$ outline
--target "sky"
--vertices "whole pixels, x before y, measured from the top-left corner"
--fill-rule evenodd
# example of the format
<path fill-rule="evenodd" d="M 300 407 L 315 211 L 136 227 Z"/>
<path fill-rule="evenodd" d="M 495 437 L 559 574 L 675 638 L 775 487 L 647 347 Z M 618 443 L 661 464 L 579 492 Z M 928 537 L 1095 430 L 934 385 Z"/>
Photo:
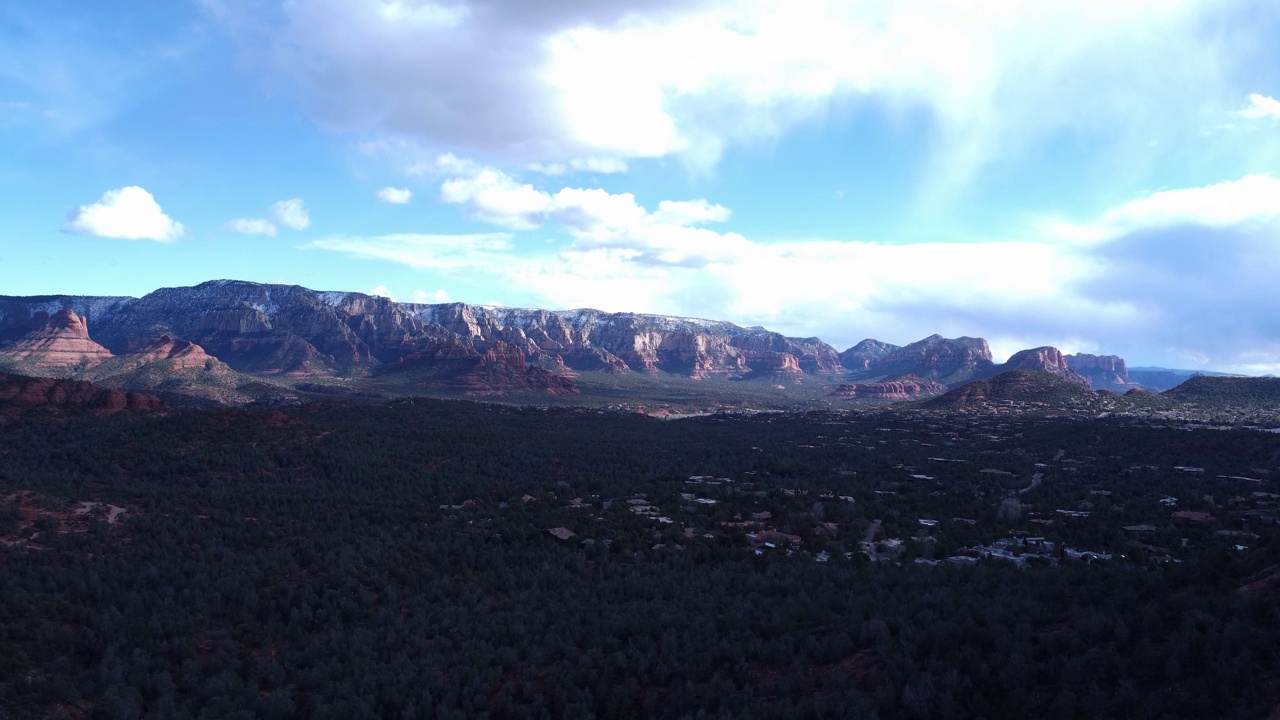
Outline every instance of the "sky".
<path fill-rule="evenodd" d="M 155 289 L 226 278 L 379 294 L 398 300 L 657 313 L 717 319 L 825 340 L 841 351 L 868 336 L 902 345 L 933 334 L 986 337 L 999 361 L 1018 349 L 1039 346 L 1125 357 L 1129 364 L 1280 374 L 1280 5 L 1271 0 L 726 1 L 714 0 L 139 0 L 125 4 L 43 0 L 0 4 L 0 294 L 142 295 Z"/>

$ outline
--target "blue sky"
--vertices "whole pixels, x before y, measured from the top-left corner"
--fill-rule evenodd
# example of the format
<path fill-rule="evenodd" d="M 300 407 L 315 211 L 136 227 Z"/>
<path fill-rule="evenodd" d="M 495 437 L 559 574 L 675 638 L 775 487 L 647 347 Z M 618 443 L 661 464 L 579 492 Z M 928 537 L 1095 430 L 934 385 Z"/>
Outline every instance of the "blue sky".
<path fill-rule="evenodd" d="M 823 2 L 411 0 L 170 0 L 112 4 L 50 1 L 0 6 L 0 268 L 0 294 L 144 294 L 156 288 L 230 278 L 385 294 L 396 299 L 655 312 L 713 318 L 824 339 L 842 349 L 867 336 L 903 344 L 933 334 L 986 336 L 998 356 L 1036 345 L 1123 355 L 1130 363 L 1280 373 L 1280 7 L 1273 2 L 1148 0 Z"/>

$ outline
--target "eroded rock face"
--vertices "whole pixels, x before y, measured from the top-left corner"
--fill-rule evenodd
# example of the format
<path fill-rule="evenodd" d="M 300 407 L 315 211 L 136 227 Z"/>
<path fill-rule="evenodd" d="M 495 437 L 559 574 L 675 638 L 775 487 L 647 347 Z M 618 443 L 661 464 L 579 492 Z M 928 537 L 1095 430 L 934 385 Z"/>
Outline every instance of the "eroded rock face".
<path fill-rule="evenodd" d="M 1067 361 L 1058 349 L 1048 346 L 1018 351 L 1001 367 L 1001 372 L 1006 372 L 1014 370 L 1039 370 L 1060 377 L 1087 388 L 1091 386 L 1089 381 L 1069 367 Z"/>
<path fill-rule="evenodd" d="M 851 383 L 838 385 L 832 393 L 831 397 L 851 399 L 900 400 L 911 400 L 938 395 L 946 391 L 948 387 L 943 384 L 919 378 L 904 378 L 890 381 L 867 383 Z"/>
<path fill-rule="evenodd" d="M 51 316 L 46 313 L 37 313 L 31 317 L 32 323 L 41 323 L 39 328 L 23 336 L 10 346 L 0 351 L 0 355 L 17 363 L 26 371 L 49 376 L 68 376 L 109 359 L 111 355 L 109 350 L 90 339 L 86 322 L 71 309 L 66 308 Z"/>
<path fill-rule="evenodd" d="M 1123 392 L 1138 386 L 1130 378 L 1125 360 L 1115 355 L 1102 356 L 1089 354 L 1078 353 L 1064 356 L 1069 367 L 1087 379 L 1094 388 Z"/>
<path fill-rule="evenodd" d="M 204 368 L 212 361 L 217 362 L 198 345 L 185 340 L 176 340 L 166 335 L 159 338 L 151 344 L 126 357 L 142 365 L 154 362 L 168 362 L 171 369 L 175 370 L 198 369 Z"/>
<path fill-rule="evenodd" d="M 455 355 L 464 347 L 479 357 L 498 342 L 521 350 L 528 362 L 547 368 L 584 371 L 671 373 L 692 378 L 792 374 L 797 365 L 801 373 L 842 373 L 838 352 L 816 338 L 790 338 L 759 328 L 742 328 L 731 323 L 630 313 L 606 313 L 594 310 L 553 311 L 500 308 L 452 303 L 431 305 L 405 304 L 359 293 L 316 292 L 302 287 L 216 280 L 193 287 L 160 289 L 140 299 L 53 297 L 0 299 L 0 336 L 24 331 L 33 307 L 93 307 L 98 314 L 94 339 L 118 355 L 147 351 L 156 337 L 181 338 L 242 373 L 291 377 L 366 375 L 422 362 L 438 354 Z"/>
<path fill-rule="evenodd" d="M 518 347 L 497 340 L 481 353 L 474 345 L 456 337 L 424 341 L 411 353 L 401 358 L 393 372 L 417 372 L 425 375 L 425 381 L 430 387 L 460 391 L 469 395 L 497 395 L 510 392 L 540 392 L 548 394 L 575 394 L 580 392 L 569 376 L 527 363 L 525 353 Z"/>
<path fill-rule="evenodd" d="M 128 410 L 159 410 L 167 407 L 161 399 L 153 395 L 99 387 L 87 382 L 50 378 L 0 374 L 0 409 L 7 408 L 25 409 L 47 407 L 63 409 L 78 408 L 104 413 L 113 413 Z"/>
<path fill-rule="evenodd" d="M 375 362 L 371 348 L 360 335 L 378 335 L 378 301 L 395 306 L 391 301 L 365 296 L 368 313 L 361 316 L 365 323 L 350 323 L 342 308 L 350 299 L 350 293 L 319 293 L 295 286 L 264 285 L 232 281 L 216 281 L 189 288 L 165 288 L 152 293 L 104 318 L 97 329 L 105 345 L 119 352 L 134 352 L 160 336 L 179 337 L 199 345 L 208 353 L 241 372 L 302 377 L 342 373 Z"/>
<path fill-rule="evenodd" d="M 985 339 L 967 337 L 945 338 L 937 334 L 901 347 L 868 339 L 845 351 L 840 357 L 848 368 L 865 376 L 891 379 L 912 376 L 950 385 L 961 383 L 990 372 L 993 365 L 990 349 Z"/>

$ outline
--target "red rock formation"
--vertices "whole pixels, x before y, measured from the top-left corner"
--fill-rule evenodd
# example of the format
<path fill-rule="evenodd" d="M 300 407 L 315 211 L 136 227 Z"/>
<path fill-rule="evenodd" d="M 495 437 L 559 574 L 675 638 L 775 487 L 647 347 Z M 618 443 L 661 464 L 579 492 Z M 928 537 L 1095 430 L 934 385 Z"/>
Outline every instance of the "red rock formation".
<path fill-rule="evenodd" d="M 909 377 L 885 382 L 841 384 L 831 393 L 831 397 L 854 399 L 903 400 L 911 400 L 940 394 L 946 391 L 946 386 L 939 383 L 919 378 Z"/>
<path fill-rule="evenodd" d="M 402 359 L 394 371 L 401 372 L 423 368 L 433 373 L 429 381 L 431 386 L 459 390 L 470 395 L 494 395 L 514 391 L 536 391 L 551 394 L 575 394 L 579 392 L 572 379 L 526 363 L 524 352 L 518 347 L 499 341 L 492 343 L 483 354 L 456 337 L 421 345 Z"/>
<path fill-rule="evenodd" d="M 1061 377 L 1086 388 L 1090 387 L 1089 381 L 1069 367 L 1066 360 L 1058 349 L 1050 346 L 1046 346 L 1017 352 L 1000 368 L 1001 372 L 1006 372 L 1014 370 L 1039 370 Z"/>
<path fill-rule="evenodd" d="M 758 362 L 759 371 L 769 379 L 775 381 L 781 381 L 800 382 L 804 375 L 798 358 L 788 353 L 769 354 Z"/>
<path fill-rule="evenodd" d="M 16 375 L 0 374 L 0 409 L 8 408 L 21 410 L 44 407 L 64 409 L 71 408 L 80 408 L 106 414 L 129 410 L 147 411 L 165 409 L 166 405 L 160 398 L 149 394 L 99 387 L 86 382 L 49 378 L 36 378 Z"/>
<path fill-rule="evenodd" d="M 484 395 L 501 394 L 513 391 L 536 391 L 554 395 L 579 393 L 578 389 L 570 378 L 555 374 L 543 368 L 526 364 L 524 353 L 518 348 L 499 341 L 490 346 L 471 369 L 448 378 L 446 385 L 472 395 Z"/>
<path fill-rule="evenodd" d="M 987 342 L 981 338 L 962 337 L 949 339 L 936 334 L 900 348 L 870 339 L 844 352 L 842 360 L 849 363 L 852 369 L 865 375 L 889 377 L 915 376 L 947 384 L 961 383 L 990 372 L 993 366 L 991 353 Z"/>
<path fill-rule="evenodd" d="M 1112 390 L 1120 392 L 1136 387 L 1138 385 L 1130 379 L 1125 360 L 1115 355 L 1102 356 L 1080 353 L 1063 357 L 1070 368 L 1086 378 L 1094 388 Z"/>
<path fill-rule="evenodd" d="M 111 357 L 111 353 L 104 347 L 90 339 L 86 322 L 70 309 L 64 309 L 51 317 L 44 313 L 37 313 L 32 319 L 42 323 L 40 328 L 24 336 L 12 345 L 0 352 L 0 356 L 19 363 L 24 370 L 43 375 L 68 375 L 99 363 Z"/>
<path fill-rule="evenodd" d="M 166 334 L 138 351 L 121 358 L 134 360 L 139 366 L 154 362 L 168 361 L 170 370 L 198 369 L 206 367 L 210 360 L 217 361 L 207 354 L 202 347 L 188 341 L 170 338 Z"/>

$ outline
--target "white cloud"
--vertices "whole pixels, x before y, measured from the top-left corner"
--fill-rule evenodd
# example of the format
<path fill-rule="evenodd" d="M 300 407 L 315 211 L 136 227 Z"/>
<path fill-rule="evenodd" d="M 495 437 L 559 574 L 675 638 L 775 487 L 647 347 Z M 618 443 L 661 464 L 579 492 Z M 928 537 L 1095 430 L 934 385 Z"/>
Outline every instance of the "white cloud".
<path fill-rule="evenodd" d="M 311 222 L 305 203 L 301 198 L 293 198 L 274 203 L 270 209 L 271 217 L 278 223 L 294 230 L 303 230 L 310 226 Z"/>
<path fill-rule="evenodd" d="M 441 186 L 441 200 L 461 206 L 472 218 L 515 230 L 533 230 L 548 221 L 558 222 L 577 242 L 579 248 L 608 247 L 628 253 L 638 262 L 696 266 L 731 260 L 734 253 L 744 250 L 746 240 L 733 233 L 724 234 L 691 226 L 729 220 L 729 208 L 700 199 L 689 201 L 662 201 L 656 212 L 648 212 L 631 193 L 614 194 L 598 188 L 563 188 L 553 194 L 518 181 L 500 170 L 448 155 L 438 161 L 436 166 L 469 174 L 447 180 Z"/>
<path fill-rule="evenodd" d="M 183 225 L 165 214 L 152 195 L 142 187 L 128 186 L 106 192 L 96 203 L 82 206 L 72 213 L 63 227 L 64 231 L 109 238 L 135 240 L 144 239 L 168 243 L 180 238 L 185 232 Z"/>
<path fill-rule="evenodd" d="M 406 204 L 410 202 L 413 196 L 412 190 L 406 188 L 384 187 L 377 191 L 376 196 L 379 200 L 389 204 Z"/>
<path fill-rule="evenodd" d="M 415 290 L 412 296 L 412 302 L 426 304 L 439 304 L 453 302 L 450 295 L 445 289 L 440 289 L 433 292 L 429 292 L 422 290 Z"/>
<path fill-rule="evenodd" d="M 1239 115 L 1247 119 L 1261 119 L 1265 118 L 1280 119 L 1280 101 L 1264 95 L 1254 93 L 1249 95 L 1249 104 L 1237 112 Z"/>
<path fill-rule="evenodd" d="M 949 0 L 911 0 L 896 3 L 817 1 L 734 0 L 541 3 L 535 12 L 522 3 L 393 3 L 371 0 L 292 0 L 276 10 L 228 0 L 217 19 L 240 28 L 253 16 L 266 35 L 245 35 L 246 43 L 268 43 L 270 60 L 294 83 L 309 112 L 327 128 L 370 136 L 416 138 L 438 149 L 458 149 L 556 174 L 578 169 L 604 173 L 631 158 L 681 156 L 692 165 L 709 168 L 729 144 L 772 138 L 839 109 L 871 107 L 894 114 L 917 113 L 930 120 L 942 176 L 954 181 L 1001 157 L 1016 157 L 1029 145 L 1070 131 L 1137 152 L 1152 152 L 1131 139 L 1170 139 L 1198 131 L 1205 117 L 1231 111 L 1221 101 L 1237 92 L 1231 84 L 1258 66 L 1264 42 L 1239 42 L 1257 29 L 1234 5 L 1213 0 L 1087 0 L 1053 3 L 1036 0 L 994 0 L 979 9 Z M 603 157 L 606 167 L 588 167 Z"/>
<path fill-rule="evenodd" d="M 277 233 L 277 229 L 275 225 L 269 221 L 264 219 L 236 219 L 227 223 L 226 227 L 230 230 L 238 233 L 250 235 L 257 235 L 269 237 L 275 237 Z"/>
<path fill-rule="evenodd" d="M 1054 236 L 1073 241 L 1096 242 L 1111 239 L 1136 230 L 1190 224 L 1222 228 L 1256 222 L 1270 222 L 1280 219 L 1280 180 L 1268 174 L 1249 174 L 1237 180 L 1224 181 L 1207 186 L 1158 191 L 1108 210 L 1094 223 L 1080 225 L 1059 221 L 1047 222 L 1045 226 Z"/>
<path fill-rule="evenodd" d="M 301 249 L 327 250 L 358 258 L 386 260 L 417 268 L 432 269 L 460 269 L 502 260 L 513 247 L 510 235 L 504 233 L 459 235 L 440 235 L 404 233 L 368 237 L 354 236 L 330 236 L 302 245 Z"/>
<path fill-rule="evenodd" d="M 1167 225 L 1177 223 L 1194 223 L 1216 226 L 1226 226 L 1253 220 L 1273 220 L 1280 216 L 1280 180 L 1266 174 L 1252 174 L 1235 181 L 1226 181 L 1203 187 L 1160 191 L 1143 198 L 1126 203 L 1104 215 L 1104 220 L 1115 225 L 1136 226 Z"/>
<path fill-rule="evenodd" d="M 712 222 L 724 222 L 729 220 L 731 213 L 729 209 L 721 205 L 708 203 L 704 198 L 693 201 L 660 201 L 658 210 L 654 214 L 654 218 L 657 222 L 684 225 L 698 224 Z"/>
<path fill-rule="evenodd" d="M 476 168 L 471 175 L 446 180 L 441 186 L 440 199 L 446 203 L 464 205 L 472 216 L 485 222 L 516 230 L 525 230 L 538 227 L 541 217 L 549 210 L 550 200 L 548 195 L 529 184 L 520 183 L 501 171 L 493 168 Z M 462 162 L 454 162 L 451 155 L 442 158 L 444 166 L 472 169 Z"/>
<path fill-rule="evenodd" d="M 373 296 L 384 297 L 400 303 L 438 304 L 451 302 L 451 296 L 446 290 L 442 289 L 431 292 L 419 289 L 414 291 L 408 299 L 392 294 L 385 284 L 380 284 L 368 293 Z"/>
<path fill-rule="evenodd" d="M 606 157 L 595 157 L 593 158 L 576 158 L 567 162 L 545 163 L 536 162 L 528 164 L 529 169 L 550 176 L 560 176 L 576 172 L 586 172 L 602 174 L 626 173 L 629 167 L 624 160 Z"/>

